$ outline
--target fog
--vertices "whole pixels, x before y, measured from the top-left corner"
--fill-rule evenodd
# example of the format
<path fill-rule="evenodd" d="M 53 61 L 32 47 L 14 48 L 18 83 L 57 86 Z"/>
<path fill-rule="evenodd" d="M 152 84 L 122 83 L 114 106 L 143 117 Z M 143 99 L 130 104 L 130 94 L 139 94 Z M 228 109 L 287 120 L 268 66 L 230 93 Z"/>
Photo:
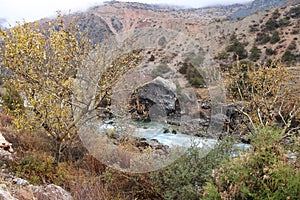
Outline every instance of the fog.
<path fill-rule="evenodd" d="M 0 25 L 7 27 L 10 25 L 15 25 L 16 21 L 21 22 L 25 21 L 28 22 L 37 20 L 43 18 L 48 17 L 52 17 L 56 15 L 56 11 L 60 10 L 64 13 L 79 11 L 83 11 L 92 6 L 98 5 L 103 3 L 103 0 L 53 0 L 49 1 L 39 0 L 0 0 Z M 187 0 L 183 1 L 175 0 L 126 0 L 130 2 L 135 2 L 137 1 L 142 3 L 157 4 L 165 4 L 181 6 L 188 7 L 202 7 L 214 5 L 219 4 L 226 5 L 236 3 L 243 3 L 251 1 L 249 0 L 222 0 L 221 2 L 216 0 Z"/>

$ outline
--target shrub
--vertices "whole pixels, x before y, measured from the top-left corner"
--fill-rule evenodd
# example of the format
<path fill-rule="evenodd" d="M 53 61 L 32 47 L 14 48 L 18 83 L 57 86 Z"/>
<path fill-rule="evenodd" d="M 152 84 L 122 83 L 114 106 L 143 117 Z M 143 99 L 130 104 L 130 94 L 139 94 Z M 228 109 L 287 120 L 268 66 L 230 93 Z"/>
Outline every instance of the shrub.
<path fill-rule="evenodd" d="M 155 61 L 155 56 L 151 54 L 151 55 L 149 59 L 150 63 L 151 62 Z"/>
<path fill-rule="evenodd" d="M 247 58 L 248 54 L 245 48 L 245 44 L 244 44 L 240 42 L 236 39 L 232 42 L 232 44 L 227 47 L 226 50 L 229 52 L 233 52 L 234 54 L 233 58 L 235 59 L 239 58 L 237 59 L 243 59 Z"/>
<path fill-rule="evenodd" d="M 283 18 L 279 20 L 279 26 L 281 27 L 285 27 L 290 25 L 290 21 L 286 18 Z"/>
<path fill-rule="evenodd" d="M 275 55 L 277 53 L 275 49 L 274 51 L 272 48 L 266 48 L 266 55 Z"/>
<path fill-rule="evenodd" d="M 259 31 L 258 24 L 254 24 L 249 26 L 250 30 L 251 34 L 252 33 Z"/>
<path fill-rule="evenodd" d="M 294 88 L 290 88 L 288 81 L 292 83 L 293 79 L 285 66 L 280 63 L 273 62 L 271 63 L 255 63 L 249 62 L 248 64 L 244 64 L 241 62 L 237 62 L 237 64 L 232 65 L 232 69 L 227 74 L 227 86 L 229 94 L 234 101 L 243 101 L 243 106 L 237 105 L 237 110 L 246 118 L 239 124 L 252 133 L 256 132 L 261 127 L 266 127 L 271 126 L 284 127 L 285 131 L 291 128 L 291 124 L 295 117 L 299 115 L 299 100 L 297 92 Z M 283 120 L 278 121 L 277 117 L 281 118 Z"/>
<path fill-rule="evenodd" d="M 270 39 L 270 43 L 273 44 L 278 43 L 276 42 L 280 41 L 280 36 L 278 31 L 274 31 L 272 34 L 272 35 Z"/>
<path fill-rule="evenodd" d="M 279 24 L 275 19 L 272 18 L 270 19 L 266 22 L 266 30 L 272 31 L 277 29 L 280 25 Z"/>
<path fill-rule="evenodd" d="M 221 60 L 227 59 L 229 56 L 227 52 L 226 51 L 222 51 L 218 53 L 218 59 Z"/>
<path fill-rule="evenodd" d="M 205 81 L 203 77 L 200 73 L 193 65 L 188 63 L 184 63 L 180 69 L 179 68 L 179 72 L 185 75 L 188 81 L 191 85 L 192 86 L 198 88 L 205 87 Z"/>
<path fill-rule="evenodd" d="M 18 162 L 14 162 L 10 163 L 10 167 L 9 165 L 11 171 L 15 172 L 16 176 L 28 180 L 30 183 L 39 185 L 42 184 L 46 184 L 53 183 L 59 185 L 60 185 L 65 181 L 66 177 L 66 172 L 61 170 L 62 168 L 57 167 L 54 163 L 55 159 L 51 156 L 50 156 L 45 153 L 37 153 L 37 152 L 32 155 L 28 155 L 22 158 Z"/>
<path fill-rule="evenodd" d="M 258 45 L 259 43 L 260 45 L 265 44 L 269 42 L 271 38 L 270 38 L 269 34 L 265 33 L 258 33 L 256 37 L 256 41 Z"/>
<path fill-rule="evenodd" d="M 276 9 L 272 14 L 272 18 L 275 19 L 279 18 L 281 15 L 278 9 Z"/>
<path fill-rule="evenodd" d="M 282 61 L 287 64 L 291 64 L 295 62 L 296 61 L 296 57 L 291 51 L 287 50 L 283 55 L 282 57 Z"/>
<path fill-rule="evenodd" d="M 250 60 L 252 61 L 256 61 L 260 58 L 261 50 L 255 45 L 251 48 L 250 52 L 251 52 L 250 56 Z"/>
<path fill-rule="evenodd" d="M 293 18 L 299 18 L 300 16 L 300 5 L 294 7 L 292 7 L 289 12 L 288 15 Z"/>
<path fill-rule="evenodd" d="M 292 34 L 296 35 L 300 33 L 300 29 L 296 28 L 292 30 L 291 34 Z"/>
<path fill-rule="evenodd" d="M 244 155 L 224 162 L 222 166 L 213 171 L 213 178 L 208 182 L 204 188 L 204 199 L 298 199 L 300 188 L 299 182 L 300 178 L 299 161 L 299 157 L 291 159 L 289 156 L 289 151 L 282 141 L 283 136 L 280 130 L 263 129 L 252 136 L 252 151 Z M 298 140 L 292 147 L 295 152 L 299 151 L 299 137 Z"/>
<path fill-rule="evenodd" d="M 161 76 L 167 73 L 171 70 L 168 66 L 167 64 L 163 63 L 159 65 L 152 70 L 151 74 L 152 78 L 157 78 L 155 77 Z"/>
<path fill-rule="evenodd" d="M 233 41 L 237 40 L 237 37 L 235 32 L 233 32 L 230 37 L 230 42 L 235 42 Z"/>
<path fill-rule="evenodd" d="M 164 36 L 162 37 L 158 40 L 158 45 L 161 46 L 165 46 L 167 43 L 167 41 L 165 37 Z"/>
<path fill-rule="evenodd" d="M 199 190 L 203 185 L 209 178 L 213 168 L 217 168 L 223 159 L 227 158 L 229 154 L 229 143 L 223 142 L 225 143 L 221 144 L 204 157 L 202 155 L 201 150 L 195 147 L 190 148 L 185 155 L 184 155 L 168 167 L 157 172 L 153 172 L 151 175 L 151 182 L 156 186 L 156 190 L 160 193 L 163 199 L 188 199 L 192 200 L 201 198 L 201 194 Z"/>

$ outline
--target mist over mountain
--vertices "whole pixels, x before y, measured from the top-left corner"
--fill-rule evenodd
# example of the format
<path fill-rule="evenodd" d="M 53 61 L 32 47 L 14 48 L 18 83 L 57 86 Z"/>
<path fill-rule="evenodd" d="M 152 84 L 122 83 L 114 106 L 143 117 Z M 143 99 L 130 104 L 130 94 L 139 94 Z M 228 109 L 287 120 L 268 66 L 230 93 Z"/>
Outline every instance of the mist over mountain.
<path fill-rule="evenodd" d="M 244 18 L 245 17 L 255 13 L 255 12 L 262 11 L 272 8 L 279 7 L 283 5 L 288 1 L 285 0 L 256 0 L 246 5 L 245 8 L 239 10 L 232 14 L 232 19 Z"/>
<path fill-rule="evenodd" d="M 2 18 L 0 18 L 0 28 L 4 28 L 4 23 L 8 22 L 7 21 L 6 19 Z"/>

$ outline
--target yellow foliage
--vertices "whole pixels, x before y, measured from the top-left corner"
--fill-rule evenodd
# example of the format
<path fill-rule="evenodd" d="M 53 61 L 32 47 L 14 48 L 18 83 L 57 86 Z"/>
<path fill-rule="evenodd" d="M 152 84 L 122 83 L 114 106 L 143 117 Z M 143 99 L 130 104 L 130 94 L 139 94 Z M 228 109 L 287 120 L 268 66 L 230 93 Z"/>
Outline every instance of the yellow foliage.
<path fill-rule="evenodd" d="M 16 117 L 15 124 L 18 129 L 36 129 L 41 127 L 45 129 L 50 136 L 56 141 L 58 145 L 56 153 L 59 153 L 63 144 L 73 139 L 77 135 L 76 123 L 78 122 L 73 115 L 75 105 L 72 99 L 74 91 L 74 79 L 79 68 L 86 64 L 86 58 L 91 58 L 90 54 L 100 48 L 96 47 L 90 42 L 85 33 L 82 33 L 76 25 L 72 23 L 66 25 L 60 16 L 53 22 L 49 22 L 48 27 L 40 29 L 38 23 L 26 23 L 23 25 L 18 25 L 7 31 L 0 31 L 0 37 L 5 42 L 0 52 L 0 56 L 3 60 L 6 67 L 13 74 L 5 81 L 10 83 L 14 89 L 18 92 L 27 103 L 26 112 L 22 113 L 13 112 Z M 93 61 L 95 65 L 104 68 L 99 81 L 99 93 L 97 101 L 92 109 L 97 109 L 102 98 L 108 98 L 103 95 L 108 93 L 118 77 L 127 71 L 130 66 L 137 66 L 139 56 L 134 56 L 130 53 L 120 57 L 117 61 L 108 67 L 103 66 L 104 62 L 102 56 L 96 56 L 97 59 Z"/>
<path fill-rule="evenodd" d="M 291 124 L 291 120 L 299 115 L 300 110 L 299 105 L 300 100 L 295 88 L 289 86 L 294 82 L 287 68 L 280 63 L 273 63 L 269 65 L 258 63 L 253 63 L 249 62 L 244 64 L 238 63 L 234 64 L 227 74 L 227 82 L 226 82 L 229 93 L 231 97 L 234 101 L 242 101 L 244 105 L 238 110 L 247 117 L 251 125 L 252 130 L 256 130 L 258 126 L 272 126 L 280 117 L 285 131 Z"/>

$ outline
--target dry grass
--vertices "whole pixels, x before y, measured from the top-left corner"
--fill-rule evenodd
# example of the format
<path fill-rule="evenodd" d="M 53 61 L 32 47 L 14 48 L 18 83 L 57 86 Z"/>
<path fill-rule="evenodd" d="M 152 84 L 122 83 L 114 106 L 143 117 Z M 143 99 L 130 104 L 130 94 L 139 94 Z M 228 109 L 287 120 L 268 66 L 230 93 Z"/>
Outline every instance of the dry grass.
<path fill-rule="evenodd" d="M 123 173 L 119 171 L 108 168 L 99 161 L 91 156 L 84 147 L 79 139 L 76 139 L 70 147 L 64 152 L 63 161 L 56 167 L 52 167 L 51 162 L 53 160 L 52 151 L 53 146 L 42 131 L 32 133 L 24 131 L 18 132 L 13 128 L 12 122 L 12 118 L 0 112 L 0 130 L 8 141 L 12 143 L 15 150 L 15 161 L 9 164 L 10 173 L 14 174 L 29 181 L 28 177 L 34 177 L 31 181 L 36 184 L 42 183 L 47 184 L 53 183 L 62 187 L 71 193 L 74 199 L 83 200 L 90 200 L 99 199 L 108 200 L 119 199 L 126 200 L 138 198 L 141 199 L 158 199 L 159 196 L 149 181 L 149 174 L 143 175 L 135 175 Z M 51 169 L 44 169 L 44 166 L 50 166 Z M 4 181 L 1 175 L 0 184 Z M 28 159 L 31 164 L 27 164 Z M 41 176 L 37 174 L 42 173 Z"/>

